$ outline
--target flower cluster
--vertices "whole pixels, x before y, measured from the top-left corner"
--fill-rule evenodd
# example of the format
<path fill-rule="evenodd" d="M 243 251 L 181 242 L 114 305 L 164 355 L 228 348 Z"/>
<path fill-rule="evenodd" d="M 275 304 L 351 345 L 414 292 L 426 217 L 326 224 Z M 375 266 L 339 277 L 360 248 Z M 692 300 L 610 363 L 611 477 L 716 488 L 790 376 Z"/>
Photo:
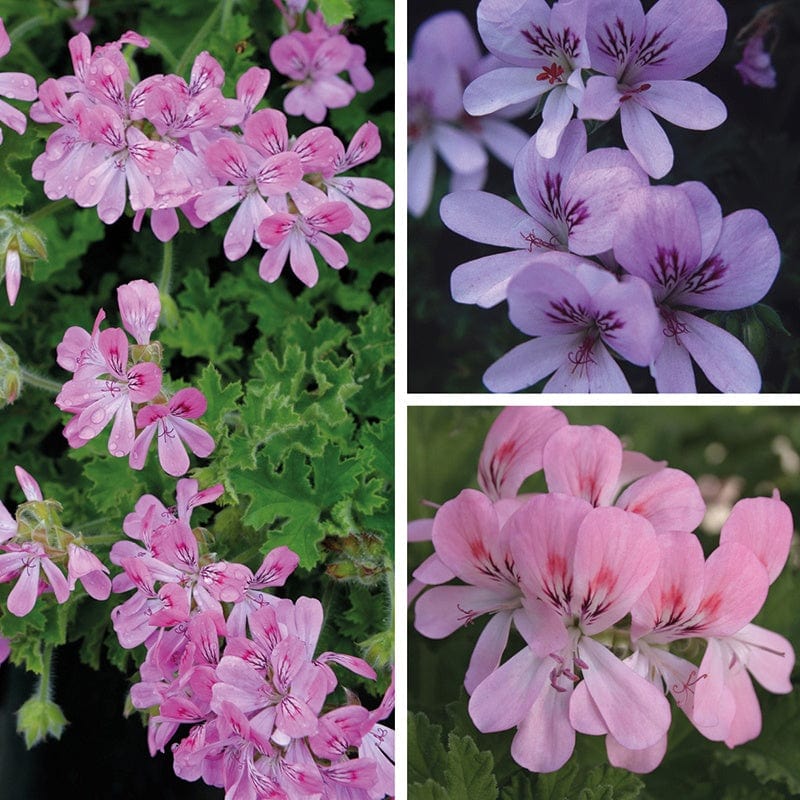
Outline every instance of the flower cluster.
<path fill-rule="evenodd" d="M 338 269 L 348 262 L 344 249 L 327 234 L 344 232 L 360 242 L 369 233 L 369 221 L 355 203 L 383 209 L 393 202 L 390 187 L 374 179 L 338 176 L 377 155 L 381 145 L 377 128 L 369 121 L 359 130 L 347 150 L 329 128 L 314 128 L 296 139 L 289 139 L 285 114 L 272 108 L 255 111 L 270 82 L 270 71 L 253 66 L 237 80 L 236 99 L 226 98 L 220 90 L 226 75 L 218 62 L 206 51 L 196 57 L 188 82 L 176 74 L 154 75 L 134 83 L 121 49 L 124 44 L 147 47 L 148 39 L 130 31 L 114 42 L 93 48 L 86 34 L 75 35 L 69 43 L 75 75 L 44 81 L 30 112 L 35 121 L 60 125 L 48 138 L 45 152 L 34 161 L 33 172 L 50 199 L 71 198 L 81 207 L 96 207 L 101 220 L 110 224 L 119 219 L 130 201 L 137 231 L 148 209 L 153 232 L 160 241 L 169 241 L 179 230 L 178 210 L 197 228 L 238 205 L 224 242 L 225 255 L 232 261 L 244 257 L 255 239 L 267 250 L 260 271 L 265 280 L 275 281 L 289 257 L 293 272 L 308 286 L 317 282 L 317 267 L 308 243 L 316 247 L 330 265 Z"/>
<path fill-rule="evenodd" d="M 30 101 L 36 99 L 36 84 L 34 79 L 27 74 L 15 72 L 2 72 L 0 76 L 0 98 L 5 97 L 9 99 Z M 0 99 L 0 121 L 18 133 L 23 134 L 26 129 L 27 119 L 22 112 Z M 6 56 L 12 47 L 2 19 L 0 17 L 0 58 Z M 2 128 L 0 128 L 0 145 L 3 140 Z"/>
<path fill-rule="evenodd" d="M 157 438 L 159 461 L 165 473 L 178 477 L 189 469 L 188 447 L 197 457 L 207 457 L 214 449 L 213 437 L 190 420 L 200 418 L 206 411 L 206 398 L 195 388 L 183 388 L 172 394 L 163 386 L 161 364 L 162 351 L 160 343 L 149 340 L 158 323 L 161 307 L 158 289 L 152 282 L 136 280 L 117 288 L 117 297 L 123 328 L 99 328 L 106 315 L 102 308 L 96 318 L 91 333 L 77 326 L 68 329 L 57 349 L 57 364 L 74 375 L 63 386 L 55 401 L 58 408 L 74 415 L 64 428 L 64 435 L 72 448 L 78 448 L 99 435 L 113 418 L 108 444 L 109 453 L 117 457 L 129 456 L 129 464 L 134 469 L 143 469 L 153 437 Z M 132 346 L 126 332 L 136 339 Z"/>
<path fill-rule="evenodd" d="M 26 501 L 17 508 L 14 517 L 0 501 L 0 583 L 17 581 L 8 596 L 6 606 L 9 612 L 20 617 L 26 616 L 33 608 L 38 597 L 44 593 L 53 593 L 58 603 L 66 603 L 79 580 L 90 597 L 102 601 L 109 597 L 112 587 L 108 568 L 91 552 L 84 545 L 82 536 L 71 532 L 62 525 L 60 517 L 61 506 L 56 501 L 45 499 L 36 480 L 18 465 L 14 470 Z M 62 572 L 65 564 L 67 569 L 67 576 Z M 4 649 L 0 641 L 0 655 Z M 8 656 L 6 651 L 0 662 Z"/>
<path fill-rule="evenodd" d="M 136 591 L 112 612 L 112 620 L 121 645 L 129 649 L 143 643 L 148 651 L 130 695 L 134 707 L 151 711 L 148 725 L 151 754 L 162 750 L 183 724 L 192 725 L 187 735 L 172 748 L 176 774 L 190 782 L 201 778 L 209 785 L 225 787 L 228 798 L 276 796 L 373 799 L 392 794 L 392 732 L 378 723 L 393 711 L 393 692 L 372 712 L 355 702 L 334 708 L 327 699 L 339 683 L 330 665 L 337 664 L 369 680 L 376 677 L 370 665 L 358 658 L 329 651 L 314 656 L 324 617 L 318 600 L 302 596 L 296 601 L 272 596 L 266 589 L 283 585 L 298 563 L 298 556 L 284 546 L 269 552 L 256 572 L 241 564 L 220 561 L 201 547 L 203 532 L 189 527 L 192 507 L 215 500 L 222 492 L 221 484 L 199 492 L 196 480 L 178 481 L 176 509 L 166 509 L 158 499 L 145 494 L 125 520 L 124 530 L 133 541 L 120 541 L 111 548 L 111 560 L 124 571 L 113 579 L 114 592 Z"/>
<path fill-rule="evenodd" d="M 795 652 L 786 638 L 752 623 L 788 557 L 793 528 L 791 512 L 778 496 L 743 499 L 736 503 L 723 526 L 718 545 L 707 558 L 695 531 L 706 510 L 697 484 L 688 474 L 624 449 L 619 439 L 604 426 L 571 426 L 562 412 L 544 408 L 514 408 L 501 411 L 485 440 L 478 471 L 479 490 L 466 489 L 439 507 L 432 521 L 414 523 L 413 538 L 431 538 L 436 551 L 415 571 L 416 629 L 424 635 L 439 639 L 485 615 L 489 619 L 475 646 L 465 680 L 471 719 L 483 733 L 517 728 L 510 753 L 519 764 L 537 773 L 557 770 L 571 757 L 577 732 L 604 736 L 610 763 L 638 772 L 654 770 L 665 754 L 671 709 L 667 694 L 704 736 L 732 747 L 758 736 L 762 720 L 751 677 L 771 692 L 788 693 Z M 542 470 L 548 492 L 531 495 L 518 494 L 524 479 Z M 512 624 L 524 641 L 523 648 L 503 662 Z"/>
<path fill-rule="evenodd" d="M 366 52 L 362 46 L 351 43 L 341 32 L 342 25 L 329 26 L 325 22 L 322 12 L 307 12 L 305 17 L 309 30 L 305 32 L 298 30 L 301 15 L 292 15 L 281 7 L 285 19 L 291 19 L 291 32 L 275 40 L 270 49 L 270 59 L 278 72 L 291 78 L 291 88 L 284 101 L 284 111 L 292 116 L 303 116 L 317 124 L 323 121 L 329 109 L 347 107 L 358 92 L 368 92 L 374 85 L 374 79 L 365 66 Z M 348 73 L 349 83 L 339 76 L 343 71 Z"/>
<path fill-rule="evenodd" d="M 527 99 L 545 98 L 538 132 L 516 153 L 513 184 L 525 210 L 502 198 L 473 189 L 456 190 L 442 199 L 440 218 L 452 231 L 479 242 L 513 249 L 464 263 L 454 270 L 450 285 L 455 301 L 488 307 L 507 300 L 511 323 L 533 339 L 514 348 L 485 371 L 484 384 L 493 392 L 519 391 L 551 376 L 543 390 L 571 392 L 630 392 L 618 360 L 648 368 L 659 392 L 696 392 L 695 363 L 714 387 L 725 392 L 758 392 L 762 381 L 756 361 L 741 340 L 694 311 L 729 312 L 758 304 L 773 284 L 780 264 L 780 247 L 765 217 L 751 208 L 723 216 L 719 202 L 705 185 L 693 181 L 674 186 L 650 186 L 650 178 L 661 178 L 672 168 L 673 150 L 655 115 L 684 127 L 707 130 L 725 121 L 725 105 L 702 86 L 687 80 L 715 59 L 725 39 L 726 17 L 717 0 L 688 4 L 660 0 L 645 14 L 638 0 L 614 3 L 603 0 L 561 0 L 550 7 L 542 0 L 480 0 L 477 26 L 488 49 L 505 64 L 478 76 L 464 89 L 463 106 L 472 115 L 487 115 Z M 609 120 L 619 112 L 626 150 L 608 147 L 588 150 L 585 120 Z"/>

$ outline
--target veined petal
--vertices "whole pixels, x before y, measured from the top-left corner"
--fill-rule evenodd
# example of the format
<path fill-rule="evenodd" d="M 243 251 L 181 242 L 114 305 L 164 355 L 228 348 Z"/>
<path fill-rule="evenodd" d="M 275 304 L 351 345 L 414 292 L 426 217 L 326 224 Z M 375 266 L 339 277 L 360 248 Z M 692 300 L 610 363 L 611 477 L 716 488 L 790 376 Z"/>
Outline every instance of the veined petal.
<path fill-rule="evenodd" d="M 566 88 L 560 86 L 553 89 L 549 94 L 542 110 L 542 122 L 535 136 L 537 150 L 545 158 L 553 158 L 556 154 L 563 134 L 572 116 L 574 106 L 568 95 Z"/>
<path fill-rule="evenodd" d="M 592 698 L 612 735 L 623 747 L 639 750 L 653 746 L 665 735 L 669 727 L 671 716 L 669 703 L 660 690 L 621 661 L 604 646 L 588 637 L 583 637 L 579 644 L 580 657 L 588 664 L 588 668 L 583 670 L 583 679 Z"/>
<path fill-rule="evenodd" d="M 587 15 L 587 25 L 586 36 L 593 69 L 618 79 L 626 67 L 638 51 L 638 43 L 642 41 L 645 24 L 645 17 L 640 0 L 594 0 L 591 13 Z"/>
<path fill-rule="evenodd" d="M 446 195 L 442 200 L 440 207 L 440 215 L 446 226 L 455 232 L 472 240 L 488 244 L 521 249 L 529 248 L 524 234 L 534 227 L 532 218 L 523 210 L 506 200 L 495 195 L 480 191 L 462 191 Z"/>
<path fill-rule="evenodd" d="M 655 82 L 645 91 L 636 96 L 640 104 L 654 113 L 672 123 L 681 127 L 693 130 L 709 130 L 717 127 L 723 123 L 727 117 L 727 109 L 722 101 L 703 86 L 689 81 L 675 80 L 660 80 Z"/>
<path fill-rule="evenodd" d="M 665 335 L 661 348 L 650 368 L 651 373 L 656 383 L 657 390 L 661 393 L 696 393 L 696 385 L 692 363 L 690 354 L 675 335 Z"/>
<path fill-rule="evenodd" d="M 746 667 L 755 678 L 769 692 L 785 694 L 793 690 L 793 686 L 790 678 L 795 661 L 795 654 L 791 643 L 781 635 L 756 625 L 749 624 L 730 638 L 736 643 L 744 644 L 747 649 Z"/>
<path fill-rule="evenodd" d="M 484 169 L 488 162 L 488 157 L 479 139 L 470 132 L 442 123 L 434 125 L 433 134 L 433 140 L 439 154 L 451 170 L 458 173 L 472 173 Z"/>
<path fill-rule="evenodd" d="M 519 593 L 505 587 L 503 592 L 482 587 L 462 586 L 453 586 L 435 586 L 420 596 L 415 605 L 415 627 L 422 635 L 435 639 L 444 638 L 483 614 L 506 608 L 514 595 Z"/>
<path fill-rule="evenodd" d="M 484 385 L 492 392 L 515 392 L 533 385 L 552 373 L 567 361 L 569 354 L 580 345 L 581 334 L 566 334 L 554 336 L 543 336 L 518 345 L 499 359 L 485 371 L 483 378 Z"/>
<path fill-rule="evenodd" d="M 498 668 L 509 637 L 512 617 L 512 611 L 501 611 L 492 616 L 479 636 L 472 653 L 464 682 L 465 688 L 468 694 L 472 694 L 476 687 L 493 672 Z"/>
<path fill-rule="evenodd" d="M 432 140 L 427 137 L 411 144 L 408 156 L 408 209 L 413 216 L 420 217 L 428 208 L 432 195 L 435 170 L 435 151 Z"/>
<path fill-rule="evenodd" d="M 547 80 L 537 81 L 537 75 L 541 72 L 540 68 L 516 67 L 500 67 L 478 77 L 467 86 L 463 100 L 465 110 L 471 115 L 480 116 L 494 112 L 514 104 L 531 100 L 549 91 L 552 87 Z"/>
<path fill-rule="evenodd" d="M 491 308 L 506 299 L 509 282 L 535 257 L 522 250 L 514 250 L 480 258 L 463 263 L 454 269 L 450 281 L 451 294 L 456 303 L 475 304 L 483 308 Z"/>
<path fill-rule="evenodd" d="M 656 179 L 664 177 L 673 166 L 673 150 L 666 134 L 651 112 L 637 102 L 635 95 L 621 105 L 620 114 L 623 138 L 627 147 L 647 174 Z"/>

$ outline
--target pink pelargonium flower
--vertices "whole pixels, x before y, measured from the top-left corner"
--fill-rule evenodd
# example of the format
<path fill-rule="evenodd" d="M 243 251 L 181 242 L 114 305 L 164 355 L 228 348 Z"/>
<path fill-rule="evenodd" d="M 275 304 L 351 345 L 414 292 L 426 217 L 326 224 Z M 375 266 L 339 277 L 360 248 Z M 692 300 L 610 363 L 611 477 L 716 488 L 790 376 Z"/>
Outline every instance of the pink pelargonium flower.
<path fill-rule="evenodd" d="M 144 362 L 128 367 L 129 342 L 122 329 L 112 328 L 101 331 L 98 335 L 98 350 L 105 363 L 105 371 L 110 377 L 103 379 L 92 377 L 76 377 L 65 383 L 55 401 L 58 408 L 76 414 L 65 427 L 64 434 L 72 447 L 78 448 L 99 434 L 113 417 L 114 421 L 108 443 L 109 452 L 117 457 L 129 454 L 134 442 L 135 432 L 132 403 L 144 403 L 153 399 L 161 389 L 162 371 L 156 364 Z"/>
<path fill-rule="evenodd" d="M 336 35 L 321 39 L 310 34 L 295 31 L 274 41 L 270 48 L 270 59 L 277 70 L 298 83 L 286 96 L 283 106 L 286 113 L 295 116 L 303 116 L 317 124 L 323 121 L 329 108 L 342 108 L 348 106 L 356 94 L 356 89 L 337 75 L 347 68 L 351 58 L 351 45 L 344 36 Z"/>
<path fill-rule="evenodd" d="M 284 212 L 277 212 L 263 220 L 257 230 L 257 239 L 267 250 L 260 262 L 259 275 L 264 280 L 271 283 L 279 278 L 288 257 L 293 273 L 308 287 L 314 286 L 318 279 L 318 268 L 310 246 L 316 248 L 328 265 L 335 269 L 342 269 L 348 262 L 348 256 L 343 247 L 328 234 L 343 232 L 353 223 L 353 214 L 344 202 L 323 202 L 306 213 L 291 214 Z"/>
<path fill-rule="evenodd" d="M 270 213 L 265 197 L 285 194 L 300 183 L 303 173 L 299 156 L 292 152 L 283 152 L 273 155 L 265 156 L 250 145 L 246 133 L 243 142 L 223 137 L 209 145 L 204 154 L 205 161 L 211 172 L 226 183 L 222 185 L 204 190 L 195 203 L 195 211 L 202 221 L 211 221 L 238 204 L 237 210 L 226 232 L 223 243 L 225 254 L 230 261 L 242 258 L 249 250 L 259 225 Z"/>
<path fill-rule="evenodd" d="M 32 77 L 24 73 L 10 72 L 0 73 L 0 97 L 6 97 L 10 99 L 30 101 L 35 100 L 37 95 L 36 82 Z M 23 134 L 26 129 L 27 118 L 24 113 L 0 99 L 0 122 L 7 125 L 19 134 Z M 10 52 L 11 43 L 1 17 L 0 19 L 0 59 Z M 0 127 L 0 143 L 2 143 L 3 137 L 2 129 Z"/>
<path fill-rule="evenodd" d="M 139 345 L 147 345 L 150 340 L 150 336 L 157 326 L 161 310 L 160 298 L 158 288 L 154 283 L 144 280 L 134 280 L 117 288 L 117 294 L 118 304 L 123 326 L 136 340 Z"/>
<path fill-rule="evenodd" d="M 207 457 L 216 448 L 213 437 L 197 425 L 186 420 L 200 418 L 206 412 L 207 404 L 205 397 L 199 390 L 190 387 L 179 390 L 167 403 L 146 406 L 137 413 L 136 426 L 143 429 L 136 438 L 130 451 L 129 462 L 132 469 L 143 469 L 152 439 L 157 434 L 159 461 L 165 472 L 174 477 L 182 476 L 189 469 L 189 458 L 186 452 L 185 445 L 198 457 Z"/>
<path fill-rule="evenodd" d="M 524 609 L 515 615 L 515 624 L 528 645 L 488 676 L 473 690 L 468 709 L 478 729 L 484 732 L 518 728 L 510 752 L 517 763 L 536 772 L 551 772 L 561 767 L 573 753 L 577 716 L 584 701 L 591 702 L 605 725 L 626 748 L 640 751 L 660 741 L 670 725 L 670 707 L 662 692 L 623 663 L 594 637 L 625 616 L 646 588 L 658 566 L 657 538 L 650 524 L 640 516 L 612 508 L 593 508 L 586 501 L 556 493 L 533 497 L 509 519 L 507 526 L 513 559 L 524 597 Z"/>
<path fill-rule="evenodd" d="M 40 593 L 49 586 L 55 594 L 58 603 L 65 603 L 70 593 L 69 585 L 63 574 L 48 556 L 43 546 L 37 542 L 30 541 L 19 544 L 4 544 L 6 552 L 0 555 L 0 583 L 17 579 L 16 584 L 9 594 L 7 601 L 7 611 L 19 617 L 26 616 L 33 608 Z M 44 582 L 40 581 L 41 572 L 44 572 Z"/>
<path fill-rule="evenodd" d="M 74 543 L 70 543 L 67 548 L 68 552 L 68 583 L 70 591 L 74 590 L 77 581 L 81 582 L 84 588 L 91 597 L 97 600 L 106 600 L 111 594 L 111 581 L 108 576 L 109 570 L 99 559 L 87 549 L 79 546 Z"/>

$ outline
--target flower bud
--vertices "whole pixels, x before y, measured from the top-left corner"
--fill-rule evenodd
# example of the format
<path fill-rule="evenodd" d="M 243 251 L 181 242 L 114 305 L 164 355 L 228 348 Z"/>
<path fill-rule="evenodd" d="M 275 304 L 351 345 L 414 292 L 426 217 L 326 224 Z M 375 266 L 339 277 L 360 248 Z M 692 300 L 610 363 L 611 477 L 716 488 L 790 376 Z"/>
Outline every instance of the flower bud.
<path fill-rule="evenodd" d="M 25 218 L 13 212 L 3 211 L 0 215 L 0 260 L 6 285 L 6 289 L 10 305 L 14 305 L 19 289 L 22 274 L 31 277 L 33 262 L 47 259 L 47 251 L 43 235 L 37 228 L 29 224 Z"/>
<path fill-rule="evenodd" d="M 0 339 L 0 408 L 13 403 L 19 395 L 22 385 L 21 371 L 18 357 L 14 350 Z"/>
<path fill-rule="evenodd" d="M 17 714 L 17 732 L 23 735 L 28 749 L 49 737 L 59 739 L 67 722 L 61 708 L 51 700 L 34 695 L 22 705 Z"/>

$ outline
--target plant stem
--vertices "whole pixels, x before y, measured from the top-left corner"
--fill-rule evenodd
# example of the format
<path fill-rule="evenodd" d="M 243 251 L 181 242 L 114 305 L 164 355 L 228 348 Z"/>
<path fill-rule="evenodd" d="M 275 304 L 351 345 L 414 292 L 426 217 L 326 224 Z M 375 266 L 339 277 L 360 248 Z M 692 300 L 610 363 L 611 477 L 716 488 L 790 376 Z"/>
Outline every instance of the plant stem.
<path fill-rule="evenodd" d="M 167 66 L 172 72 L 176 72 L 177 62 L 177 58 L 165 42 L 159 38 L 155 37 L 151 34 L 148 34 L 148 39 L 150 43 L 150 48 L 161 56 L 165 61 Z"/>
<path fill-rule="evenodd" d="M 170 290 L 173 262 L 173 245 L 172 240 L 167 240 L 164 244 L 162 263 L 162 271 L 158 287 L 161 294 L 169 295 Z"/>
<path fill-rule="evenodd" d="M 23 21 L 8 32 L 9 38 L 14 45 L 23 39 L 29 34 L 34 31 L 45 21 L 42 15 L 38 15 Z"/>
<path fill-rule="evenodd" d="M 58 394 L 62 388 L 62 384 L 42 376 L 36 374 L 21 366 L 20 371 L 23 385 L 30 385 L 53 394 Z"/>
<path fill-rule="evenodd" d="M 175 68 L 175 74 L 182 75 L 188 67 L 191 59 L 197 54 L 197 51 L 203 41 L 214 28 L 217 24 L 217 19 L 221 16 L 222 23 L 226 22 L 230 14 L 230 9 L 232 0 L 221 0 L 220 4 L 215 7 L 203 25 L 198 31 L 189 44 L 182 55 Z"/>
<path fill-rule="evenodd" d="M 222 0 L 221 28 L 224 29 L 228 22 L 230 18 L 235 0 Z"/>
<path fill-rule="evenodd" d="M 51 643 L 45 646 L 43 654 L 43 668 L 37 689 L 38 698 L 43 701 L 50 701 L 52 693 L 51 678 L 54 646 Z"/>
<path fill-rule="evenodd" d="M 36 222 L 58 212 L 58 211 L 69 206 L 74 206 L 74 201 L 70 198 L 65 197 L 41 207 L 26 217 L 29 222 Z"/>

